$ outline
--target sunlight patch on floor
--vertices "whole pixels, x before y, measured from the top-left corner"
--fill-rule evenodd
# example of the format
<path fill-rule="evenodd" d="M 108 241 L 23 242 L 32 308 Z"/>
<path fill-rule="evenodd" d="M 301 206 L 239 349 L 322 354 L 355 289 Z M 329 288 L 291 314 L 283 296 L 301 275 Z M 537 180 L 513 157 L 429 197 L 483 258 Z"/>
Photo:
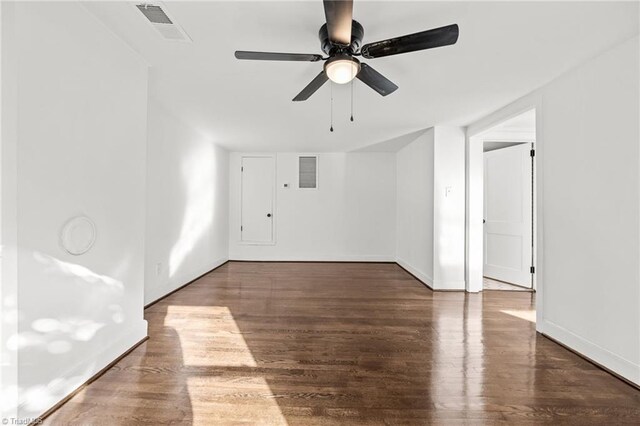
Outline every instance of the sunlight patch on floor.
<path fill-rule="evenodd" d="M 257 364 L 229 308 L 220 306 L 168 306 L 167 314 L 165 320 L 165 326 L 172 327 L 179 336 L 182 346 L 183 361 L 185 366 L 208 366 L 212 365 L 230 367 L 256 367 Z M 187 313 L 190 317 L 207 318 L 207 324 L 203 325 L 203 320 L 198 321 L 194 326 L 188 318 Z"/>
<path fill-rule="evenodd" d="M 523 319 L 532 323 L 536 323 L 536 311 L 534 310 L 501 310 L 501 312 L 518 318 Z"/>
<path fill-rule="evenodd" d="M 193 420 L 193 424 L 210 424 L 213 418 L 224 418 L 226 423 L 232 423 L 276 425 L 286 425 L 287 421 L 281 411 L 275 395 L 272 392 L 265 379 L 261 377 L 243 376 L 227 377 L 223 376 L 195 377 L 188 377 L 187 386 L 191 401 Z"/>
<path fill-rule="evenodd" d="M 287 422 L 281 411 L 275 395 L 260 371 L 254 370 L 258 365 L 236 321 L 228 307 L 220 306 L 196 306 L 172 305 L 168 307 L 163 326 L 173 328 L 180 339 L 183 366 L 188 370 L 195 369 L 186 380 L 188 393 L 192 412 L 192 424 L 209 424 L 213 418 L 224 418 L 226 422 L 255 424 L 286 425 Z M 200 319 L 196 322 L 190 321 L 195 317 Z M 203 324 L 204 317 L 207 323 Z"/>

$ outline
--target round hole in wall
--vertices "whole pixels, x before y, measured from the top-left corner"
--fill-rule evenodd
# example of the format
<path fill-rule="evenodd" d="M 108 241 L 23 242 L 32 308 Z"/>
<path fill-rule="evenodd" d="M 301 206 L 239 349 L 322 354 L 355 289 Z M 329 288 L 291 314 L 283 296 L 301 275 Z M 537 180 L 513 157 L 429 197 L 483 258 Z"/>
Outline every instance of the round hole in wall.
<path fill-rule="evenodd" d="M 86 216 L 77 216 L 66 222 L 61 231 L 60 238 L 61 244 L 64 250 L 73 255 L 81 255 L 89 251 L 92 247 L 96 238 L 96 228 L 94 222 Z"/>

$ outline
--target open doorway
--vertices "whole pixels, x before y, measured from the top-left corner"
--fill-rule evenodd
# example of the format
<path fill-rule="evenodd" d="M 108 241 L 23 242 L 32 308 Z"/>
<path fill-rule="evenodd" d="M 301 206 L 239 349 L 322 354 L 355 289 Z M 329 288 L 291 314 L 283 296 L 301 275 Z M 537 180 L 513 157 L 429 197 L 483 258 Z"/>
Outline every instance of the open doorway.
<path fill-rule="evenodd" d="M 533 262 L 533 163 L 534 157 L 530 154 L 535 153 L 532 143 L 494 142 L 484 142 L 484 192 L 483 237 L 483 290 L 533 290 L 532 266 Z"/>
<path fill-rule="evenodd" d="M 530 110 L 500 123 L 488 129 L 479 136 L 483 151 L 482 157 L 483 197 L 482 290 L 535 291 L 535 285 L 535 175 L 535 110 Z"/>

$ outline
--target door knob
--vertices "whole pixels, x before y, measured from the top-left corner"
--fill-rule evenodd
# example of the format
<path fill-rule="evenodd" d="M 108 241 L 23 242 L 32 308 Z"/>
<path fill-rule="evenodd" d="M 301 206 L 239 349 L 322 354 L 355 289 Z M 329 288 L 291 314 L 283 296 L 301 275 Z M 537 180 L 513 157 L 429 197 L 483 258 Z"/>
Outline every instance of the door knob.
<path fill-rule="evenodd" d="M 269 214 L 268 212 L 267 217 L 271 217 L 272 216 L 270 212 Z"/>

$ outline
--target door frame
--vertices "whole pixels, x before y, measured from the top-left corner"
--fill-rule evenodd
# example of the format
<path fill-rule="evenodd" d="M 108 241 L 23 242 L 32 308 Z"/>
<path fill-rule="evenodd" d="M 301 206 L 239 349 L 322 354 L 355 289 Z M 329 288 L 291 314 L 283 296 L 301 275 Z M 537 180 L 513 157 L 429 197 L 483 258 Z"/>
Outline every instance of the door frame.
<path fill-rule="evenodd" d="M 244 162 L 244 158 L 271 158 L 273 161 L 273 174 L 272 197 L 272 241 L 267 242 L 251 241 L 243 241 L 242 236 L 242 231 L 238 229 L 239 235 L 239 245 L 270 246 L 276 245 L 277 237 L 277 197 L 277 156 L 274 154 L 242 154 L 240 157 L 240 166 L 242 169 Z M 244 182 L 242 170 L 237 171 L 240 173 L 240 196 L 239 201 L 240 205 L 239 212 L 239 222 L 242 227 L 243 209 L 243 194 Z"/>
<path fill-rule="evenodd" d="M 544 201 L 544 163 L 543 100 L 541 92 L 534 92 L 475 122 L 468 126 L 466 130 L 466 202 L 465 223 L 466 245 L 465 269 L 466 291 L 471 292 L 478 292 L 482 290 L 482 282 L 483 256 L 482 252 L 483 234 L 482 220 L 483 206 L 483 146 L 481 134 L 501 123 L 533 109 L 536 117 L 536 151 L 534 165 L 534 198 L 535 202 L 534 213 L 534 248 L 533 252 L 535 271 L 533 278 L 533 285 L 536 290 L 536 330 L 543 333 L 544 315 L 544 259 L 543 255 L 544 235 L 544 219 L 543 215 Z"/>

